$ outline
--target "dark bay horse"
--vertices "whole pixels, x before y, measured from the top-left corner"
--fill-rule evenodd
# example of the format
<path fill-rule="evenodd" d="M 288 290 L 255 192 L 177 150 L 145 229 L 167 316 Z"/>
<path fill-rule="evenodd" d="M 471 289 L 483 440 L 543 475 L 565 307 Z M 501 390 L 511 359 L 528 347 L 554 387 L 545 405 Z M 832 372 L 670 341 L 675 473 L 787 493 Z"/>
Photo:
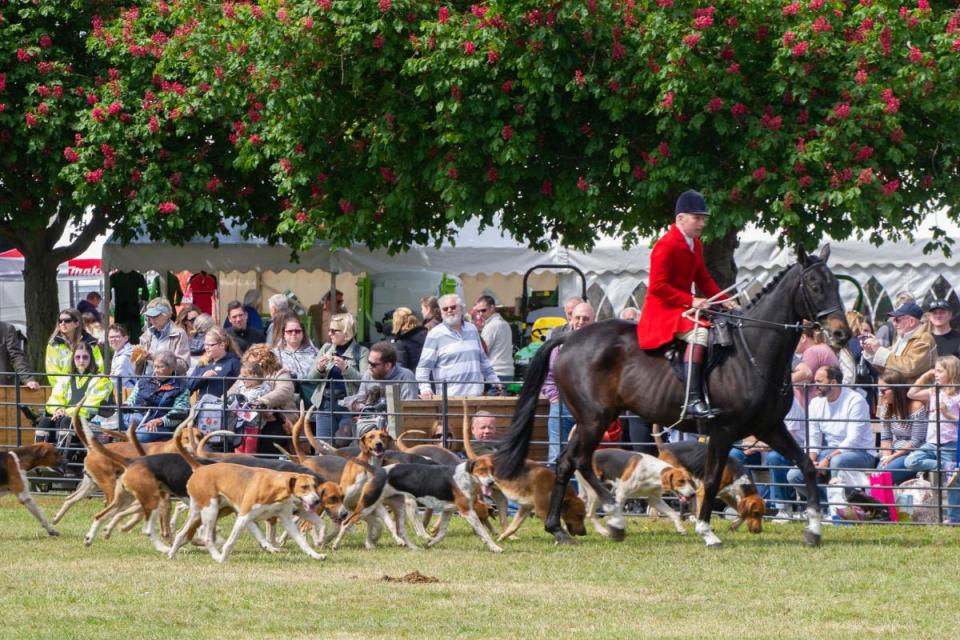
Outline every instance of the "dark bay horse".
<path fill-rule="evenodd" d="M 801 251 L 797 262 L 776 275 L 741 313 L 730 353 L 709 375 L 708 390 L 712 404 L 722 412 L 706 424 L 709 441 L 705 480 L 706 499 L 700 503 L 696 530 L 710 547 L 722 545 L 710 526 L 711 507 L 717 494 L 724 466 L 734 441 L 753 435 L 784 455 L 803 471 L 806 484 L 808 525 L 803 534 L 806 544 L 819 545 L 821 535 L 820 508 L 814 465 L 786 430 L 783 420 L 792 402 L 790 376 L 792 357 L 805 321 L 821 326 L 832 343 L 844 345 L 850 337 L 836 278 L 826 265 L 830 247 L 824 247 L 818 258 Z M 606 428 L 625 409 L 661 425 L 673 425 L 679 418 L 684 399 L 684 386 L 671 370 L 670 362 L 658 352 L 648 352 L 638 348 L 635 324 L 622 321 L 604 321 L 554 339 L 542 347 L 532 361 L 524 382 L 506 441 L 495 457 L 498 475 L 510 477 L 519 472 L 528 453 L 538 395 L 549 368 L 550 352 L 563 345 L 554 363 L 554 376 L 562 397 L 578 425 L 557 463 L 557 477 L 545 526 L 560 544 L 572 541 L 560 526 L 559 511 L 566 484 L 577 469 L 601 497 L 606 511 L 614 511 L 613 497 L 600 483 L 592 470 L 592 457 Z M 613 512 L 607 524 L 616 539 L 622 539 L 624 525 L 621 513 Z M 677 424 L 678 429 L 696 434 L 698 425 L 690 419 Z"/>

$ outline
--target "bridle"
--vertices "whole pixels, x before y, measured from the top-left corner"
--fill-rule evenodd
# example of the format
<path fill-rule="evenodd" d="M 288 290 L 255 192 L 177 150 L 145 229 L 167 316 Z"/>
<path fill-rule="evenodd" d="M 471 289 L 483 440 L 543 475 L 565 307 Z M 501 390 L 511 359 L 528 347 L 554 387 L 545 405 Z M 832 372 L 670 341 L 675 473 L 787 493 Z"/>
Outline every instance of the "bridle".
<path fill-rule="evenodd" d="M 818 331 L 822 329 L 822 319 L 840 311 L 839 307 L 835 306 L 824 310 L 818 310 L 804 281 L 804 277 L 807 273 L 819 268 L 826 269 L 825 263 L 819 261 L 802 269 L 798 286 L 802 304 L 806 315 L 814 320 L 803 320 L 797 323 L 780 323 L 719 311 L 709 311 L 710 316 L 728 318 L 740 340 L 747 358 L 758 377 L 771 389 L 781 395 L 786 395 L 792 386 L 789 367 L 786 372 L 784 381 L 779 385 L 774 384 L 764 374 L 743 333 L 743 327 L 746 322 L 764 326 L 769 326 L 788 331 L 803 331 L 807 329 Z"/>
<path fill-rule="evenodd" d="M 819 326 L 819 321 L 841 311 L 840 306 L 834 306 L 824 310 L 818 310 L 816 306 L 813 302 L 804 280 L 804 276 L 815 269 L 826 269 L 826 264 L 818 261 L 804 268 L 801 273 L 799 287 L 802 302 L 809 317 L 815 319 L 814 322 Z"/>

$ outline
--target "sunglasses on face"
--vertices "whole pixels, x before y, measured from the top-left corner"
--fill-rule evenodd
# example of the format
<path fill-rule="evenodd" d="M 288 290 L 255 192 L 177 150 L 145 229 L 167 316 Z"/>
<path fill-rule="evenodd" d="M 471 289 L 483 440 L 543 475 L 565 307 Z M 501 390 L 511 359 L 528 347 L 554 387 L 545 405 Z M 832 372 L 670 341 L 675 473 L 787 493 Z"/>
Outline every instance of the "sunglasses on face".
<path fill-rule="evenodd" d="M 65 324 L 76 323 L 77 321 L 75 318 L 71 317 L 60 317 L 62 318 L 58 318 L 58 323 Z"/>
<path fill-rule="evenodd" d="M 449 306 L 441 307 L 441 311 L 454 312 L 458 310 L 459 306 L 455 305 L 453 306 Z"/>
<path fill-rule="evenodd" d="M 328 331 L 329 334 L 333 334 L 342 333 L 342 330 L 330 328 Z"/>
<path fill-rule="evenodd" d="M 198 317 L 199 316 L 188 316 L 187 318 L 186 316 L 186 321 L 188 321 L 192 323 L 195 322 Z"/>
<path fill-rule="evenodd" d="M 292 329 L 288 330 L 285 330 L 284 333 L 287 334 L 291 334 L 295 335 L 297 334 L 301 334 L 304 332 L 300 329 Z"/>

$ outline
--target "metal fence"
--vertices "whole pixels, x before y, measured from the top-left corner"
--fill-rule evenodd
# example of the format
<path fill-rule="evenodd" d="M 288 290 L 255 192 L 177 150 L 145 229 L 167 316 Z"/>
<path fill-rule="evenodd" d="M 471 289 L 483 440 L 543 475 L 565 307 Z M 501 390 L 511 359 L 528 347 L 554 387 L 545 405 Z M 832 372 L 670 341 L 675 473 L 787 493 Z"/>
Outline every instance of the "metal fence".
<path fill-rule="evenodd" d="M 812 442 L 810 437 L 832 424 L 847 423 L 851 429 L 870 429 L 872 446 L 842 446 L 834 450 L 844 453 L 861 452 L 866 463 L 822 469 L 819 488 L 826 513 L 836 522 L 892 522 L 927 523 L 960 522 L 960 487 L 957 483 L 957 419 L 943 419 L 939 410 L 929 425 L 940 445 L 932 449 L 918 474 L 923 481 L 905 485 L 891 481 L 876 464 L 881 421 L 872 416 L 867 425 L 847 417 L 813 420 L 809 412 L 810 401 L 820 392 L 839 387 L 858 394 L 868 388 L 863 386 L 805 384 L 794 387 L 807 408 L 792 423 L 794 434 L 803 434 L 801 446 L 816 461 L 827 449 L 822 442 Z M 317 436 L 330 442 L 339 424 L 354 425 L 353 431 L 341 439 L 355 442 L 357 421 L 362 421 L 364 414 L 338 404 L 349 397 L 337 392 L 331 379 L 299 380 L 292 378 L 230 378 L 217 378 L 216 406 L 205 406 L 204 419 L 218 427 L 234 424 L 234 413 L 251 411 L 250 407 L 238 407 L 229 390 L 239 380 L 292 383 L 299 392 L 303 385 L 324 384 L 322 408 L 313 407 L 313 430 L 323 419 L 333 426 L 332 431 Z M 768 504 L 768 513 L 778 511 L 781 518 L 804 507 L 802 482 L 783 478 L 794 466 L 767 459 L 771 452 L 761 443 L 741 443 L 733 454 L 741 459 Z M 449 393 L 452 382 L 433 381 L 437 410 L 412 410 L 391 402 L 394 409 L 376 411 L 392 426 L 400 418 L 437 418 L 438 433 L 416 438 L 404 438 L 412 444 L 432 443 L 458 450 L 462 445 L 459 428 L 463 413 L 459 399 Z M 37 425 L 30 422 L 21 407 L 41 417 L 57 408 L 26 402 L 21 376 L 14 375 L 13 396 L 0 402 L 0 409 L 16 408 L 13 424 L 0 423 L 0 449 L 26 445 Z M 97 416 L 91 420 L 100 434 L 117 429 L 125 431 L 128 417 L 164 407 L 116 401 L 123 393 L 111 393 L 108 399 L 96 406 L 86 405 Z M 69 490 L 81 479 L 83 448 L 75 439 L 61 439 L 59 443 L 70 459 L 70 474 L 67 478 L 31 477 L 40 489 Z M 640 417 L 623 415 L 621 441 L 606 445 L 656 453 L 655 441 L 648 436 L 632 437 L 630 431 L 645 433 L 644 427 L 633 429 Z M 247 437 L 258 443 L 257 455 L 283 455 L 277 444 L 289 451 L 289 434 L 252 431 L 232 439 Z M 274 415 L 275 425 L 285 417 L 292 422 L 299 417 L 300 409 L 264 409 L 253 406 L 252 413 Z M 375 383 L 395 390 L 394 397 L 417 395 L 400 387 L 417 383 L 383 380 Z M 114 389 L 125 389 L 151 376 L 126 377 L 110 377 Z M 934 406 L 955 390 L 930 384 Z M 189 389 L 203 383 L 203 378 L 169 375 L 168 380 L 183 380 Z M 490 412 L 502 429 L 509 422 L 513 411 Z M 182 411 L 165 430 L 169 434 L 186 413 Z M 230 451 L 237 444 L 226 439 L 216 446 Z M 532 445 L 558 445 L 544 438 L 534 438 Z M 673 433 L 670 437 L 696 439 L 695 435 Z M 77 374 L 63 374 L 63 379 L 90 377 Z M 558 418 L 537 413 L 537 420 Z M 891 510 L 897 510 L 897 518 L 888 517 Z M 62 409 L 79 408 L 68 403 Z M 311 398 L 302 398 L 309 407 Z"/>

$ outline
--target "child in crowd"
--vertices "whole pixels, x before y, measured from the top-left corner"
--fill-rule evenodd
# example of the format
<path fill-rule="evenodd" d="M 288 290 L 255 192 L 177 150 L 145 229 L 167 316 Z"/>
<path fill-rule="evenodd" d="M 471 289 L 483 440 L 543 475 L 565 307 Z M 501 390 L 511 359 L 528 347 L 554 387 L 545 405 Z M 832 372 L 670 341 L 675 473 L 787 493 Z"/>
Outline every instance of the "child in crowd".
<path fill-rule="evenodd" d="M 904 465 L 906 469 L 917 472 L 941 470 L 946 471 L 953 471 L 957 462 L 958 417 L 960 417 L 960 359 L 951 355 L 937 358 L 934 369 L 920 377 L 908 393 L 908 397 L 927 401 L 929 406 L 926 442 L 919 449 L 908 455 Z M 947 494 L 948 511 L 947 516 L 947 523 L 960 523 L 960 490 L 949 490 Z M 920 387 L 935 381 L 940 387 Z"/>

